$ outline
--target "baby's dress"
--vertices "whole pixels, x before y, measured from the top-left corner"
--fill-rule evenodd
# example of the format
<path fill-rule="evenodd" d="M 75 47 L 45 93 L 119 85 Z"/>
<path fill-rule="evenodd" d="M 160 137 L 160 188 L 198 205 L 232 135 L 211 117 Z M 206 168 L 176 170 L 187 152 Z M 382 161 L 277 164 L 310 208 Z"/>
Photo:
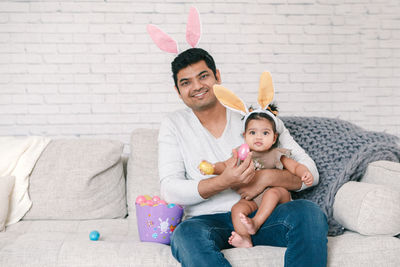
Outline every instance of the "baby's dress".
<path fill-rule="evenodd" d="M 287 149 L 281 148 L 274 148 L 264 152 L 259 152 L 253 151 L 252 154 L 253 154 L 252 158 L 255 165 L 257 169 L 283 169 L 283 165 L 280 159 L 281 159 L 282 156 L 290 157 L 291 155 L 291 151 Z"/>
<path fill-rule="evenodd" d="M 264 152 L 258 152 L 252 151 L 253 155 L 252 158 L 256 169 L 283 169 L 283 165 L 280 159 L 281 159 L 282 156 L 290 157 L 291 155 L 291 151 L 287 149 L 281 148 L 274 148 Z M 261 202 L 264 193 L 270 188 L 266 188 L 263 192 L 253 199 L 257 204 L 259 206 Z"/>

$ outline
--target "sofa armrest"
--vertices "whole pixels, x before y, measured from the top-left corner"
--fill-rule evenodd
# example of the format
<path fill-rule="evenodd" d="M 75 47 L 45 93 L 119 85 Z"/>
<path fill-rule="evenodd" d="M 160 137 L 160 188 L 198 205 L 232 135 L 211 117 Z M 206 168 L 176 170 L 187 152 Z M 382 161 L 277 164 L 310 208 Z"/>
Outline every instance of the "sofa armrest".
<path fill-rule="evenodd" d="M 379 185 L 360 182 L 348 182 L 340 188 L 335 197 L 335 201 L 333 207 L 333 216 L 335 220 L 341 224 L 347 229 L 357 232 L 364 235 L 387 235 L 394 236 L 400 233 L 400 192 L 393 189 L 385 185 Z"/>
<path fill-rule="evenodd" d="M 6 222 L 9 208 L 9 204 L 10 196 L 11 196 L 15 181 L 15 177 L 13 176 L 0 176 L 0 231 L 1 233 L 4 229 Z"/>
<path fill-rule="evenodd" d="M 396 191 L 400 192 L 400 163 L 396 162 L 386 161 L 377 161 L 369 164 L 365 174 L 361 180 L 361 182 L 369 183 L 374 184 L 386 185 Z"/>

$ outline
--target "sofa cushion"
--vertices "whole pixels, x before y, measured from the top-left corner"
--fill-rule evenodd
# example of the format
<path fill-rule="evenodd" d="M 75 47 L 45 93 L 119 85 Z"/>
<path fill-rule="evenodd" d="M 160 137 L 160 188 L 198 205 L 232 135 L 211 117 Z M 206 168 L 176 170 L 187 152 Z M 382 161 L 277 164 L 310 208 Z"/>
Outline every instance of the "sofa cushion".
<path fill-rule="evenodd" d="M 4 230 L 5 223 L 7 218 L 9 207 L 9 203 L 10 197 L 15 180 L 15 176 L 3 176 L 5 177 L 0 177 L 0 232 Z"/>
<path fill-rule="evenodd" d="M 386 185 L 400 192 L 400 163 L 396 162 L 386 161 L 377 161 L 369 164 L 366 172 L 361 181 L 366 183 Z"/>
<path fill-rule="evenodd" d="M 121 157 L 123 145 L 120 141 L 88 139 L 61 139 L 52 141 L 41 155 L 30 177 L 29 193 L 33 203 L 31 208 L 25 216 L 25 220 L 37 219 L 70 220 L 120 218 L 126 216 L 126 203 L 125 182 Z"/>
<path fill-rule="evenodd" d="M 160 189 L 158 171 L 158 130 L 152 129 L 136 129 L 131 133 L 130 154 L 127 167 L 127 202 L 129 215 L 135 217 L 135 200 L 138 195 L 160 195 Z"/>
<path fill-rule="evenodd" d="M 172 267 L 181 266 L 172 256 L 170 246 L 157 243 L 145 242 L 140 242 L 136 227 L 136 222 L 125 219 L 113 219 L 111 220 L 70 221 L 22 221 L 8 227 L 6 232 L 0 233 L 0 266 L 27 266 L 31 267 L 56 266 L 71 266 L 92 267 L 109 266 L 128 267 L 132 266 L 151 267 L 157 266 Z M 334 237 L 328 237 L 328 267 L 380 266 L 391 267 L 400 267 L 400 239 L 386 236 L 364 236 L 351 232 L 345 232 L 345 234 Z M 235 266 L 241 267 L 254 266 L 283 266 L 285 247 L 256 246 L 252 248 L 235 248 L 223 250 L 224 256 Z M 89 232 L 96 229 L 101 233 L 101 239 L 95 242 L 89 240 Z"/>
<path fill-rule="evenodd" d="M 387 186 L 381 185 L 370 184 L 362 182 L 348 182 L 342 186 L 336 195 L 333 210 L 334 218 L 346 228 L 355 231 L 364 235 L 389 235 L 393 236 L 400 233 L 400 192 L 394 190 Z"/>
<path fill-rule="evenodd" d="M 107 266 L 180 266 L 171 253 L 170 246 L 151 242 L 140 242 L 136 226 L 136 222 L 128 219 L 103 219 L 99 220 L 73 221 L 22 221 L 7 228 L 0 238 L 0 266 L 69 266 L 86 266 L 90 267 Z M 98 230 L 100 234 L 100 241 L 91 241 L 88 234 L 94 230 Z"/>
<path fill-rule="evenodd" d="M 398 256 L 400 252 L 400 239 L 394 237 L 384 236 L 364 236 L 347 230 L 343 235 L 332 237 L 328 237 L 328 258 L 327 267 L 342 267 L 347 266 L 352 267 L 356 266 L 360 267 L 362 266 L 379 267 L 383 266 L 388 267 L 396 267 L 400 266 L 400 257 Z"/>

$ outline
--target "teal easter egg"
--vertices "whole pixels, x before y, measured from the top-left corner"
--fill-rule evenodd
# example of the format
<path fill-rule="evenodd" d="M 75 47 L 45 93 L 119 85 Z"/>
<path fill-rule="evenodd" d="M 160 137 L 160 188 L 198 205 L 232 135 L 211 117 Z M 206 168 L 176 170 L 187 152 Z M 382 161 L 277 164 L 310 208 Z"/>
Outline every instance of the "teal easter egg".
<path fill-rule="evenodd" d="M 97 241 L 99 239 L 100 235 L 100 234 L 99 232 L 95 230 L 95 231 L 90 232 L 89 236 L 90 240 L 95 241 Z"/>

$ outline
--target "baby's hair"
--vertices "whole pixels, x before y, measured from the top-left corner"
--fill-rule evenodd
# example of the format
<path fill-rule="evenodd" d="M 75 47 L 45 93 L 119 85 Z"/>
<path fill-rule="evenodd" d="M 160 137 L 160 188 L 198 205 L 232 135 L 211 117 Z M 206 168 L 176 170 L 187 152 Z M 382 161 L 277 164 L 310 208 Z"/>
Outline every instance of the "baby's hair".
<path fill-rule="evenodd" d="M 273 134 L 277 133 L 276 125 L 274 119 L 268 114 L 264 112 L 256 112 L 249 115 L 245 123 L 245 131 L 247 130 L 248 124 L 251 120 L 257 120 L 266 119 L 271 122 L 273 132 L 275 133 Z M 277 108 L 276 104 L 270 103 L 272 104 L 269 104 L 268 108 L 270 111 L 274 111 L 278 112 L 278 108 Z M 277 147 L 278 142 L 279 138 L 279 134 L 275 142 L 271 148 L 273 148 Z M 250 107 L 249 110 L 252 110 L 252 107 Z"/>

